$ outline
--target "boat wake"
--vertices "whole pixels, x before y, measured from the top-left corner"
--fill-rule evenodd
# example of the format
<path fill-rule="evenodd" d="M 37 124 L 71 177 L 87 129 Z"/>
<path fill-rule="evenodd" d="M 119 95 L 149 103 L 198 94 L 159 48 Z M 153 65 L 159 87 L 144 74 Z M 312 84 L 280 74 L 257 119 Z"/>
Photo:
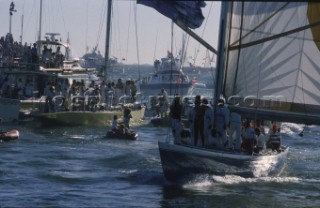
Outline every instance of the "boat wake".
<path fill-rule="evenodd" d="M 303 131 L 304 127 L 305 126 L 301 124 L 289 123 L 283 123 L 281 126 L 282 129 L 280 130 L 284 133 L 289 135 L 293 135 L 298 133 L 302 131 Z"/>
<path fill-rule="evenodd" d="M 232 175 L 228 175 L 226 176 L 213 176 L 212 178 L 214 182 L 222 183 L 226 184 L 230 184 L 249 183 L 257 183 L 266 182 L 287 183 L 298 183 L 302 180 L 296 177 L 265 177 L 249 178 L 245 178 L 238 176 Z"/>
<path fill-rule="evenodd" d="M 235 175 L 217 176 L 208 175 L 202 176 L 201 175 L 187 182 L 185 182 L 182 186 L 183 188 L 190 189 L 201 190 L 214 186 L 216 186 L 218 182 L 218 184 L 233 185 L 241 184 L 258 183 L 310 183 L 314 183 L 315 181 L 319 184 L 320 180 L 315 179 L 310 179 L 307 180 L 296 177 L 265 177 L 249 178 L 245 178 L 238 176 Z"/>

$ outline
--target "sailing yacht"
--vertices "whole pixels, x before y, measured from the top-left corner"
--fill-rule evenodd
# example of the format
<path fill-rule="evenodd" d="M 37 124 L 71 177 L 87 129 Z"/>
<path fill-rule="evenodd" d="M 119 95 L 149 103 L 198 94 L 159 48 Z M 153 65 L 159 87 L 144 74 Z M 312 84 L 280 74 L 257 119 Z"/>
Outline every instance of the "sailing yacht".
<path fill-rule="evenodd" d="M 218 63 L 216 77 L 215 98 L 220 98 L 220 94 L 224 96 L 231 112 L 237 112 L 244 118 L 284 122 L 311 124 L 320 124 L 319 98 L 320 46 L 318 39 L 320 32 L 320 3 L 308 2 L 222 2 L 220 24 L 221 30 L 220 35 Z M 245 177 L 255 177 L 279 175 L 285 166 L 289 148 L 284 146 L 277 151 L 268 150 L 250 154 L 216 147 L 196 147 L 190 144 L 175 143 L 171 137 L 167 137 L 165 141 L 158 141 L 162 165 L 165 177 L 170 180 L 180 179 L 184 176 L 194 174 L 237 175 Z"/>

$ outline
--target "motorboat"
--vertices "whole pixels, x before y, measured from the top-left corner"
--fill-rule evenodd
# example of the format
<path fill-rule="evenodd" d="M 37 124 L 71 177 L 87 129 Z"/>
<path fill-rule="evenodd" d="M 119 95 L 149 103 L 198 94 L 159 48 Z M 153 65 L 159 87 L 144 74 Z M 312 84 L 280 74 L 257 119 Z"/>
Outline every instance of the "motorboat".
<path fill-rule="evenodd" d="M 177 94 L 182 95 L 186 95 L 189 89 L 192 85 L 192 83 L 187 75 L 180 69 L 179 64 L 179 59 L 170 57 L 160 59 L 162 61 L 157 60 L 154 62 L 154 66 L 155 72 L 148 76 L 144 77 L 140 80 L 140 91 L 146 95 L 154 95 L 160 92 L 158 91 L 163 88 L 165 90 L 171 95 L 175 95 Z"/>
<path fill-rule="evenodd" d="M 9 141 L 13 141 L 19 139 L 19 131 L 15 129 L 11 129 L 13 130 L 5 131 L 0 131 L 0 141 L 4 141 L 8 142 Z"/>
<path fill-rule="evenodd" d="M 132 140 L 136 140 L 138 138 L 138 134 L 134 131 L 130 129 L 119 129 L 117 130 L 111 130 L 107 131 L 106 136 L 106 138 L 111 139 L 117 139 Z"/>

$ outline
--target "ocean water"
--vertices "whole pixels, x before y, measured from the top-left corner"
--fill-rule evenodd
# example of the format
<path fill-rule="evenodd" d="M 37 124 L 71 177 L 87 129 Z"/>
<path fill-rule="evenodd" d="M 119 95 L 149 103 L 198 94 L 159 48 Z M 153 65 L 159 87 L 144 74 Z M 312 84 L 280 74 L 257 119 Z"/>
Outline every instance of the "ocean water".
<path fill-rule="evenodd" d="M 303 129 L 303 125 L 285 123 L 282 128 L 283 143 L 290 147 L 288 158 L 285 169 L 279 177 L 246 178 L 230 175 L 224 177 L 211 175 L 200 175 L 191 180 L 174 183 L 167 181 L 163 175 L 158 148 L 157 141 L 168 133 L 169 129 L 153 127 L 145 121 L 133 127 L 139 135 L 138 141 L 129 141 L 103 138 L 108 127 L 95 127 L 91 128 L 75 127 L 63 127 L 45 128 L 37 123 L 13 124 L 0 124 L 3 130 L 17 128 L 20 133 L 20 139 L 13 142 L 0 142 L 0 207 L 250 207 L 254 208 L 261 207 L 320 207 L 320 126 L 306 126 L 304 132 L 304 138 L 296 135 Z"/>

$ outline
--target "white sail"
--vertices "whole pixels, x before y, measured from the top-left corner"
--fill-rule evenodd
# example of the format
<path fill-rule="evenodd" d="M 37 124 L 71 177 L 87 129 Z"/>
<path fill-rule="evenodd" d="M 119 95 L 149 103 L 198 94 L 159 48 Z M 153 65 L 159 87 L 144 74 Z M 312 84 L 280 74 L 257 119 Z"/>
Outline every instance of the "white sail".
<path fill-rule="evenodd" d="M 320 99 L 320 3 L 294 2 L 234 2 L 231 8 L 229 30 L 230 30 L 227 48 L 225 71 L 225 80 L 223 88 L 223 92 L 230 104 L 239 104 L 232 107 L 235 110 L 252 113 L 247 107 L 253 108 L 257 115 L 264 115 L 275 120 L 289 120 L 294 122 L 313 123 L 320 123 L 319 105 Z M 271 116 L 266 111 L 272 110 Z M 261 114 L 258 112 L 265 112 Z"/>

